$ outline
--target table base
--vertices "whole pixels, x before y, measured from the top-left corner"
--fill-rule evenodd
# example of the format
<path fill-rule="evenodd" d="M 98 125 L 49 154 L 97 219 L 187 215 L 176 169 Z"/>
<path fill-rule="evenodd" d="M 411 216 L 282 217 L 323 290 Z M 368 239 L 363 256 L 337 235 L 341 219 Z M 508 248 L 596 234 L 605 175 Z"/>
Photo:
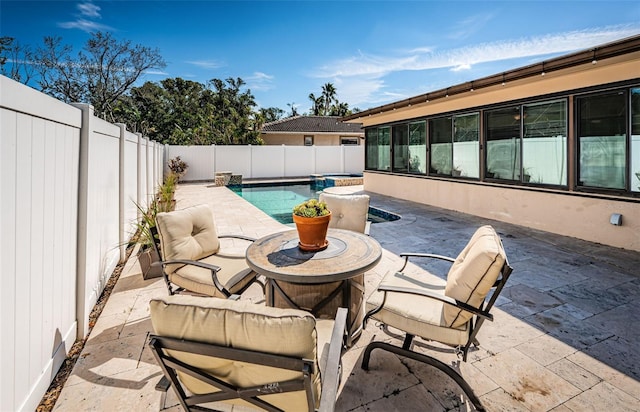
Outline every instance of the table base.
<path fill-rule="evenodd" d="M 310 312 L 317 318 L 334 318 L 339 307 L 348 307 L 347 323 L 349 332 L 348 346 L 361 334 L 364 315 L 364 273 L 345 280 L 321 284 L 297 283 L 269 279 L 267 286 L 266 295 L 267 305 L 276 307 L 300 309 Z"/>

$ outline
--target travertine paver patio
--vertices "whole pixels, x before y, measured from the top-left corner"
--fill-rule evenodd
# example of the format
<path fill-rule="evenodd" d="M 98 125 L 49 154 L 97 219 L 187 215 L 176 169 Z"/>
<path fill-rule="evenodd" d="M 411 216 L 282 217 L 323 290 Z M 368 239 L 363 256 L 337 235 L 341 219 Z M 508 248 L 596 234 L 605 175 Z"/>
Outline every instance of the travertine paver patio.
<path fill-rule="evenodd" d="M 456 256 L 475 229 L 482 224 L 492 224 L 501 236 L 514 272 L 497 305 L 494 322 L 485 323 L 479 337 L 481 348 L 470 353 L 469 362 L 458 364 L 461 372 L 489 411 L 640 411 L 640 333 L 636 322 L 640 314 L 640 254 L 399 200 L 370 193 L 373 206 L 403 215 L 400 221 L 373 224 L 370 234 L 381 243 L 384 251 L 381 263 L 366 276 L 366 293 L 370 295 L 383 275 L 400 267 L 399 253 L 405 251 L 431 252 Z M 148 312 L 149 299 L 167 294 L 162 279 L 143 280 L 135 258 L 128 262 L 55 406 L 60 411 L 95 410 L 160 410 L 160 393 L 153 389 L 161 374 L 146 344 L 151 328 Z M 379 329 L 371 321 L 356 345 L 343 355 L 343 383 L 336 407 L 338 411 L 421 411 L 466 410 L 470 405 L 460 403 L 460 391 L 448 377 L 431 367 L 381 351 L 374 351 L 368 373 L 359 368 L 363 348 L 371 339 L 400 341 Z M 240 233 L 256 237 L 288 228 L 276 222 L 227 189 L 207 184 L 185 184 L 177 188 L 178 208 L 207 202 L 213 208 L 220 233 Z M 458 362 L 453 353 L 429 350 L 427 344 L 418 340 L 416 350 L 425 351 L 448 363 Z M 410 270 L 447 270 L 438 263 L 422 266 L 411 265 Z M 245 297 L 262 304 L 257 287 Z M 170 411 L 180 410 L 170 395 L 167 404 Z M 362 187 L 335 188 L 346 192 Z"/>

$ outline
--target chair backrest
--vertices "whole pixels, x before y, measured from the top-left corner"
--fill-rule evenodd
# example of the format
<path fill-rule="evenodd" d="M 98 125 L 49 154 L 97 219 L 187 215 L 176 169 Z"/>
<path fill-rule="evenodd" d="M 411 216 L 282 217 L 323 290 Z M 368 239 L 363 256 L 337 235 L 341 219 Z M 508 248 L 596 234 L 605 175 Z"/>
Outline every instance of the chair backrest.
<path fill-rule="evenodd" d="M 160 240 L 161 257 L 164 261 L 177 259 L 198 260 L 218 252 L 220 245 L 212 211 L 208 205 L 197 205 L 186 209 L 169 212 L 164 212 L 156 214 L 156 225 Z M 172 272 L 178 269 L 182 265 L 168 265 L 165 270 Z"/>
<path fill-rule="evenodd" d="M 494 286 L 507 262 L 506 255 L 500 238 L 491 226 L 487 225 L 478 228 L 466 246 L 460 253 L 451 267 L 447 276 L 447 281 L 445 289 L 445 295 L 480 309 L 490 289 Z M 450 305 L 445 305 L 444 312 L 444 319 L 446 324 L 454 328 L 462 326 L 473 317 L 472 313 L 460 310 Z"/>
<path fill-rule="evenodd" d="M 155 334 L 152 339 L 172 338 L 178 342 L 186 342 L 191 345 L 205 344 L 202 351 L 168 350 L 169 344 L 162 341 L 158 346 L 175 362 L 193 367 L 214 382 L 223 382 L 222 386 L 210 384 L 184 371 L 178 371 L 177 376 L 186 389 L 196 395 L 211 394 L 215 397 L 229 398 L 225 385 L 235 388 L 258 388 L 258 396 L 266 402 L 281 409 L 302 411 L 317 408 L 320 396 L 320 374 L 317 367 L 317 341 L 316 320 L 310 313 L 299 310 L 267 307 L 246 301 L 238 301 L 181 295 L 150 300 L 150 314 Z M 287 360 L 305 361 L 312 365 L 306 375 L 302 370 L 287 369 Z M 306 387 L 291 388 L 293 392 L 283 392 L 292 381 L 305 382 Z M 232 404 L 253 405 L 242 399 L 221 399 Z M 268 366 L 270 357 L 276 359 Z"/>
<path fill-rule="evenodd" d="M 349 230 L 365 233 L 370 199 L 368 195 L 340 195 L 323 192 L 319 195 L 319 200 L 325 202 L 332 215 L 329 227 L 333 228 Z"/>

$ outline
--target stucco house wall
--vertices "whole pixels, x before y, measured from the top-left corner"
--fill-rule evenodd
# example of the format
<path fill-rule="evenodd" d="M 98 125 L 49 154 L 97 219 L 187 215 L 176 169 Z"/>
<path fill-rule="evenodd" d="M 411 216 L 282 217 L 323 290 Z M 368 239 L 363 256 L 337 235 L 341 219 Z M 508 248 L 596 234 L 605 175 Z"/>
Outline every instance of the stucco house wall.
<path fill-rule="evenodd" d="M 261 136 L 264 141 L 265 145 L 287 145 L 304 146 L 305 136 L 313 136 L 313 145 L 320 146 L 336 146 L 341 145 L 342 139 L 357 139 L 358 144 L 362 144 L 364 138 L 363 134 L 359 135 L 351 135 L 307 132 L 309 133 L 272 133 L 264 133 Z"/>
<path fill-rule="evenodd" d="M 539 187 L 487 181 L 483 179 L 460 179 L 437 176 L 403 174 L 386 171 L 366 170 L 364 174 L 364 189 L 368 191 L 546 231 L 640 252 L 640 196 L 581 191 L 576 188 L 577 148 L 574 97 L 582 93 L 626 87 L 638 87 L 640 83 L 640 51 L 637 46 L 639 37 L 616 55 L 546 72 L 542 70 L 519 79 L 475 88 L 472 82 L 466 84 L 468 89 L 454 93 L 434 93 L 433 98 L 424 95 L 372 109 L 347 117 L 342 120 L 362 122 L 364 128 L 380 125 L 389 125 L 430 116 L 534 99 L 543 99 L 561 94 L 568 98 L 568 133 L 567 137 L 568 183 L 566 188 Z M 622 214 L 622 226 L 612 225 L 610 220 L 612 214 Z M 484 159 L 483 147 L 480 143 L 480 158 Z"/>

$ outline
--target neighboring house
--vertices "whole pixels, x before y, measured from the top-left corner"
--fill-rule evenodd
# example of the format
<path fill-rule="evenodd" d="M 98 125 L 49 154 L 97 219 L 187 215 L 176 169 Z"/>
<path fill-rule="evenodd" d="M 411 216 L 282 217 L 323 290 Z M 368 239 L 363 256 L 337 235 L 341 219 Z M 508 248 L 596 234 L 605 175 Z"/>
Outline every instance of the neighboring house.
<path fill-rule="evenodd" d="M 361 123 L 344 123 L 336 116 L 294 116 L 265 124 L 261 131 L 261 137 L 264 141 L 266 145 L 330 146 L 347 145 L 359 145 L 364 138 L 364 131 Z"/>
<path fill-rule="evenodd" d="M 640 251 L 640 35 L 427 93 L 343 117 L 343 121 L 363 122 L 365 131 L 365 161 L 364 188 L 368 191 L 627 249 Z"/>

